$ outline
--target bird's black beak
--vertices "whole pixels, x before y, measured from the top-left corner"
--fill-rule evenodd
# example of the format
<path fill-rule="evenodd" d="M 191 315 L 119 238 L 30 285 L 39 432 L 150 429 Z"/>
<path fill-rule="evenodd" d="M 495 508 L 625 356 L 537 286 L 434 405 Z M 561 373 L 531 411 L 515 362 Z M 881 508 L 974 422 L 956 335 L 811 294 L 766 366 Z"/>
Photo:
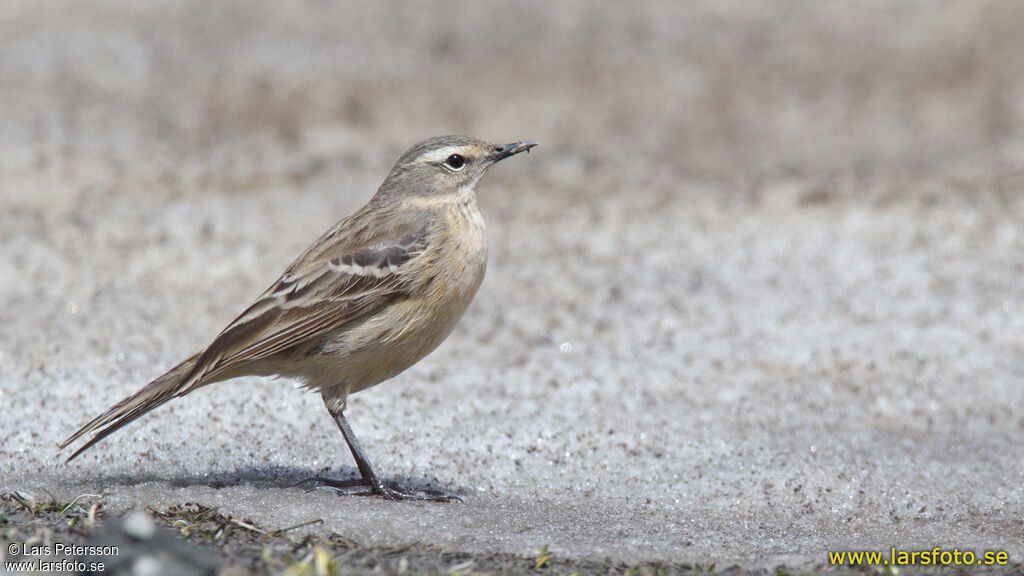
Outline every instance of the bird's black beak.
<path fill-rule="evenodd" d="M 518 142 L 502 145 L 495 145 L 495 151 L 487 158 L 493 163 L 522 152 L 527 152 L 533 147 L 538 145 L 538 142 L 530 141 Z"/>

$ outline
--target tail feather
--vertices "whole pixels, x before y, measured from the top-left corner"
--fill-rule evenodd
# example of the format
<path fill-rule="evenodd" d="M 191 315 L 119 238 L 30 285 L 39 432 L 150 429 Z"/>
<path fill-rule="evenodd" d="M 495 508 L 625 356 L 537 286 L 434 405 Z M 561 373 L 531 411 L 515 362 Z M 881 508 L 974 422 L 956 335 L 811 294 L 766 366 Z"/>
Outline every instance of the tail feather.
<path fill-rule="evenodd" d="M 86 434 L 98 430 L 94 436 L 67 458 L 66 462 L 70 462 L 86 450 L 116 431 L 148 412 L 162 405 L 171 399 L 188 391 L 192 373 L 199 355 L 196 354 L 180 363 L 163 375 L 157 378 L 133 394 L 119 402 L 89 422 L 65 440 L 60 446 L 62 450 Z"/>

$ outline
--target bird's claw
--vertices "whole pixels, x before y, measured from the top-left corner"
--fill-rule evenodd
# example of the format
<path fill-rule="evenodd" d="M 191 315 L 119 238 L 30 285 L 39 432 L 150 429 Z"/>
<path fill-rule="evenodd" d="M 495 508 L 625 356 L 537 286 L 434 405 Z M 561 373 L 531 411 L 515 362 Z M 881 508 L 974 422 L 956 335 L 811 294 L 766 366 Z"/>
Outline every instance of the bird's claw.
<path fill-rule="evenodd" d="M 369 479 L 361 478 L 345 480 L 340 480 L 324 477 L 311 477 L 294 485 L 315 484 L 310 490 L 323 487 L 342 493 L 364 496 L 380 496 L 388 500 L 399 501 L 434 501 L 438 502 L 463 501 L 458 495 L 438 490 L 412 490 L 401 487 L 396 484 L 390 484 L 378 479 Z M 354 491 L 355 487 L 363 490 Z"/>

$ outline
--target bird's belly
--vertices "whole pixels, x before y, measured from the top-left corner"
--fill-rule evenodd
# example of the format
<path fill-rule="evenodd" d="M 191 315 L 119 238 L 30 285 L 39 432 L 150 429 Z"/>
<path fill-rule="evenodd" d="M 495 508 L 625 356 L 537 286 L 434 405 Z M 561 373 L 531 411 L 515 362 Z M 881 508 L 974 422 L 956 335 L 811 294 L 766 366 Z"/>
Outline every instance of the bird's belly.
<path fill-rule="evenodd" d="M 316 355 L 320 369 L 315 377 L 308 380 L 307 385 L 322 391 L 329 390 L 329 395 L 345 396 L 375 385 L 397 375 L 426 356 L 445 340 L 464 313 L 480 285 L 484 276 L 485 258 L 479 262 L 467 263 L 460 270 L 439 274 L 413 293 L 422 295 L 401 297 L 379 313 L 345 327 L 327 338 L 310 353 Z"/>

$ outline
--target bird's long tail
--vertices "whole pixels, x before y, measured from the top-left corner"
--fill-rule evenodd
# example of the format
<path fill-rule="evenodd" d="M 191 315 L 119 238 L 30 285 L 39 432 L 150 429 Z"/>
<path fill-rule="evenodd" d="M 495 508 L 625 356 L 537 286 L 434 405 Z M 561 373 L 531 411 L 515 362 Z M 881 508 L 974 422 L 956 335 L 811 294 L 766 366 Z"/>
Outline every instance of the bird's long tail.
<path fill-rule="evenodd" d="M 89 422 L 64 441 L 60 446 L 62 450 L 86 434 L 99 430 L 91 439 L 73 453 L 67 460 L 68 463 L 86 450 L 116 431 L 148 412 L 160 406 L 171 399 L 188 391 L 192 373 L 200 354 L 196 354 L 180 363 L 163 375 L 157 378 L 133 394 L 119 402 Z"/>

